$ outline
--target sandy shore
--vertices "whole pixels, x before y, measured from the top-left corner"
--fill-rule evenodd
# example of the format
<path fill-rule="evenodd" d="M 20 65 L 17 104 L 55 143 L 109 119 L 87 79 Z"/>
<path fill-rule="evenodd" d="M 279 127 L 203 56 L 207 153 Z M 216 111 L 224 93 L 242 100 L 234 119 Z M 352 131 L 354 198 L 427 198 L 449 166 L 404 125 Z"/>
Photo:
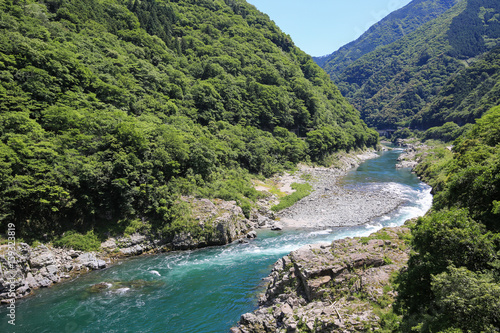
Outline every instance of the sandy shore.
<path fill-rule="evenodd" d="M 313 186 L 313 192 L 307 197 L 277 214 L 279 221 L 285 228 L 322 228 L 359 225 L 368 222 L 372 219 L 389 213 L 393 211 L 405 201 L 397 195 L 382 189 L 378 190 L 364 191 L 343 187 L 338 181 L 346 174 L 345 170 L 330 168 L 321 168 L 301 167 L 300 173 L 312 175 L 312 180 L 308 182 Z M 283 188 L 287 188 L 288 183 L 299 180 L 297 176 L 291 177 L 286 175 L 282 179 Z M 358 163 L 369 158 L 377 157 L 377 154 L 369 153 L 358 156 Z"/>

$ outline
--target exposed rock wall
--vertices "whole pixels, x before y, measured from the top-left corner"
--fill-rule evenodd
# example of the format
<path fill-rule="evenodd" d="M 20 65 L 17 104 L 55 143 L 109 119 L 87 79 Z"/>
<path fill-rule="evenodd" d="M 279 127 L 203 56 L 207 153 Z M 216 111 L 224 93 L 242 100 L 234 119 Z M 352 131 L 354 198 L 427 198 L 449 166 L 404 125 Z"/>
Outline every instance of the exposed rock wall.
<path fill-rule="evenodd" d="M 395 228 L 385 228 L 369 237 L 339 240 L 329 244 L 307 245 L 277 261 L 269 278 L 270 282 L 265 294 L 260 300 L 260 307 L 256 311 L 242 315 L 238 326 L 231 329 L 232 333 L 269 332 L 358 332 L 369 331 L 380 327 L 379 318 L 372 304 L 377 304 L 382 310 L 389 305 L 395 295 L 390 286 L 389 281 L 392 273 L 402 268 L 408 259 L 408 251 L 404 239 L 409 232 L 408 228 L 399 227 Z"/>

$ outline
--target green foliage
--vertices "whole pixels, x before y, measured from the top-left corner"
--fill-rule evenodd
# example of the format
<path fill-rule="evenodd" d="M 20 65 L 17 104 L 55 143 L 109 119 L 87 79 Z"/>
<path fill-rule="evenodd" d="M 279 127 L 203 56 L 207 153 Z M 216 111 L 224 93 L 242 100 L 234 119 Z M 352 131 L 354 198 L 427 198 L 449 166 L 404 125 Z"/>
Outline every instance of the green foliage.
<path fill-rule="evenodd" d="M 427 22 L 436 18 L 458 2 L 455 0 L 425 0 L 423 1 L 412 1 L 406 6 L 391 13 L 371 27 L 356 40 L 342 47 L 330 55 L 313 59 L 333 78 L 340 74 L 354 61 L 382 46 L 390 44 L 400 39 L 414 31 Z"/>
<path fill-rule="evenodd" d="M 500 284 L 492 278 L 489 274 L 485 274 L 472 272 L 464 268 L 457 268 L 450 266 L 447 271 L 438 275 L 434 276 L 431 284 L 433 292 L 436 296 L 436 306 L 440 314 L 435 318 L 430 326 L 434 326 L 446 328 L 452 327 L 460 329 L 464 331 L 485 332 L 493 332 L 499 330 L 500 314 L 498 310 L 500 307 Z"/>
<path fill-rule="evenodd" d="M 498 223 L 499 171 L 499 124 L 500 107 L 495 107 L 486 113 L 473 127 L 454 142 L 453 155 L 442 150 L 443 154 L 439 157 L 440 149 L 428 155 L 417 172 L 423 172 L 434 188 L 436 194 L 432 210 L 427 216 L 420 218 L 412 228 L 412 246 L 415 252 L 411 254 L 407 269 L 400 274 L 398 282 L 398 309 L 404 316 L 401 331 L 434 332 L 492 332 L 500 330 L 500 323 L 498 315 L 498 296 L 500 281 L 498 273 L 500 249 L 500 228 Z"/>
<path fill-rule="evenodd" d="M 440 140 L 444 142 L 448 142 L 453 141 L 456 139 L 471 127 L 470 124 L 460 127 L 456 124 L 452 122 L 448 122 L 441 126 L 435 127 L 430 128 L 424 132 L 423 140 L 429 140 L 433 139 L 436 140 Z"/>
<path fill-rule="evenodd" d="M 451 121 L 462 126 L 467 123 L 474 123 L 475 119 L 479 118 L 488 110 L 492 107 L 500 104 L 500 48 L 496 48 L 474 60 L 470 65 L 451 78 L 443 87 L 431 103 L 418 112 L 412 120 L 412 127 L 428 128 L 434 126 L 438 126 Z"/>
<path fill-rule="evenodd" d="M 199 187 L 196 192 L 197 195 L 208 198 L 219 198 L 228 201 L 236 201 L 243 211 L 246 217 L 249 218 L 251 209 L 254 207 L 254 203 L 260 196 L 259 192 L 254 188 L 248 173 L 245 170 L 239 169 L 227 171 L 216 176 L 217 178 L 208 183 L 203 187 Z"/>
<path fill-rule="evenodd" d="M 362 237 L 360 238 L 360 242 L 364 245 L 368 244 L 369 241 L 374 239 L 387 240 L 391 240 L 392 238 L 391 234 L 390 236 L 386 231 L 380 231 L 378 232 L 373 234 L 367 237 Z"/>
<path fill-rule="evenodd" d="M 500 124 L 498 120 L 500 115 L 500 107 L 495 107 L 486 113 L 468 133 L 456 141 L 454 149 L 455 154 L 454 159 L 450 163 L 446 187 L 436 195 L 435 206 L 439 208 L 456 206 L 469 208 L 471 216 L 493 230 L 500 230 L 498 215 L 495 205 L 495 200 L 500 197 L 500 181 L 498 176 L 500 172 L 500 148 L 498 144 L 500 140 Z"/>
<path fill-rule="evenodd" d="M 97 236 L 93 231 L 90 231 L 85 234 L 78 233 L 75 231 L 68 231 L 61 237 L 55 240 L 52 244 L 58 247 L 69 248 L 76 250 L 85 251 L 100 251 L 100 242 Z"/>
<path fill-rule="evenodd" d="M 327 155 L 340 150 L 348 150 L 352 147 L 363 147 L 362 144 L 367 144 L 372 147 L 378 143 L 378 135 L 375 130 L 366 128 L 366 126 L 352 126 L 348 124 L 345 129 L 338 126 L 324 125 L 317 129 L 307 133 L 306 143 L 308 144 L 308 150 L 310 155 L 314 161 L 319 161 L 324 160 Z"/>
<path fill-rule="evenodd" d="M 388 257 L 384 256 L 383 258 L 384 262 L 384 264 L 389 265 L 393 263 L 391 259 Z"/>
<path fill-rule="evenodd" d="M 271 207 L 272 211 L 279 211 L 289 207 L 301 199 L 305 197 L 311 193 L 312 187 L 309 183 L 294 183 L 290 186 L 296 191 L 291 194 L 286 196 L 281 199 L 279 204 Z"/>
<path fill-rule="evenodd" d="M 384 333 L 396 332 L 398 331 L 401 320 L 401 316 L 397 315 L 391 308 L 390 310 L 386 312 L 382 312 L 378 313 L 379 318 L 380 318 L 379 322 L 381 327 L 381 329 L 375 331 L 375 332 Z"/>
<path fill-rule="evenodd" d="M 408 263 L 408 269 L 401 274 L 399 278 L 398 303 L 407 310 L 408 314 L 423 313 L 434 306 L 435 296 L 431 287 L 432 276 L 443 273 L 450 264 L 473 271 L 480 271 L 489 268 L 489 263 L 493 261 L 497 255 L 499 237 L 495 234 L 486 231 L 482 225 L 472 220 L 469 216 L 467 210 L 458 210 L 454 209 L 438 211 L 419 219 L 412 231 L 413 236 L 412 245 L 416 252 L 412 254 Z"/>
<path fill-rule="evenodd" d="M 263 14 L 244 1 L 184 1 L 52 0 L 1 1 L 0 18 L 0 228 L 10 222 L 16 223 L 21 238 L 35 239 L 45 234 L 52 239 L 71 229 L 83 234 L 90 230 L 118 230 L 130 232 L 136 227 L 123 221 L 141 221 L 159 231 L 171 232 L 196 227 L 183 220 L 176 203 L 180 195 L 199 195 L 236 200 L 248 215 L 256 195 L 249 189 L 248 172 L 265 176 L 291 168 L 298 162 L 322 158 L 311 153 L 302 137 L 323 125 L 336 127 L 348 139 L 344 149 L 376 145 L 376 138 L 360 119 L 357 111 L 344 99 L 325 73 Z"/>
<path fill-rule="evenodd" d="M 427 152 L 422 162 L 418 164 L 415 168 L 416 173 L 427 183 L 433 187 L 433 193 L 439 192 L 444 187 L 447 180 L 447 173 L 449 170 L 451 162 L 453 158 L 453 153 L 446 147 L 441 144 L 441 145 L 436 146 Z"/>
<path fill-rule="evenodd" d="M 123 232 L 124 236 L 128 236 L 138 232 L 142 232 L 142 233 L 146 232 L 149 226 L 144 223 L 143 221 L 136 219 L 134 220 L 129 220 L 123 221 L 127 224 Z"/>
<path fill-rule="evenodd" d="M 415 136 L 415 135 L 409 128 L 405 127 L 406 128 L 401 128 L 395 131 L 391 136 L 391 140 L 393 143 L 397 141 L 399 139 L 407 139 Z"/>

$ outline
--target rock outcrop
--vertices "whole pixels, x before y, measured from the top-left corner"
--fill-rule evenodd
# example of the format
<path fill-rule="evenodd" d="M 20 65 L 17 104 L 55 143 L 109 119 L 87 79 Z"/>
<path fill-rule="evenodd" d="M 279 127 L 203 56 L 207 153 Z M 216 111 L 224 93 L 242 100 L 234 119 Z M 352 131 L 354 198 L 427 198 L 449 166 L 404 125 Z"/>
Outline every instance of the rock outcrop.
<path fill-rule="evenodd" d="M 277 261 L 269 278 L 270 282 L 265 294 L 260 300 L 260 307 L 256 311 L 242 315 L 238 326 L 231 329 L 232 333 L 271 332 L 361 332 L 380 328 L 380 313 L 386 311 L 395 296 L 389 281 L 393 273 L 401 269 L 408 259 L 408 252 L 404 239 L 409 232 L 406 227 L 384 228 L 369 237 L 339 240 L 329 244 L 306 245 Z M 380 312 L 375 312 L 373 304 L 377 304 Z"/>
<path fill-rule="evenodd" d="M 193 215 L 198 224 L 203 230 L 207 230 L 204 239 L 200 239 L 203 246 L 224 245 L 246 236 L 246 234 L 254 229 L 255 225 L 250 222 L 244 215 L 243 210 L 237 205 L 235 201 L 226 201 L 218 199 L 209 200 L 207 199 L 190 199 L 190 203 L 193 210 Z"/>
<path fill-rule="evenodd" d="M 191 197 L 185 197 L 181 199 L 188 204 L 191 210 L 192 226 L 192 231 L 181 231 L 174 234 L 169 238 L 161 238 L 152 234 L 146 235 L 137 233 L 127 236 L 123 236 L 115 238 L 110 238 L 101 244 L 101 248 L 111 255 L 125 257 L 139 255 L 144 253 L 159 252 L 174 250 L 183 250 L 194 249 L 209 246 L 224 245 L 240 239 L 251 238 L 246 236 L 253 230 L 256 225 L 246 218 L 241 208 L 237 205 L 235 201 L 226 201 L 218 199 L 198 199 Z"/>
<path fill-rule="evenodd" d="M 12 298 L 20 298 L 29 294 L 35 289 L 42 287 L 48 287 L 62 280 L 89 270 L 101 269 L 107 266 L 109 262 L 104 261 L 100 254 L 49 247 L 44 245 L 40 245 L 34 248 L 24 243 L 19 243 L 15 249 L 6 245 L 0 246 L 0 299 L 3 303 Z"/>
<path fill-rule="evenodd" d="M 405 148 L 405 151 L 398 157 L 397 161 L 396 168 L 407 168 L 414 169 L 422 160 L 422 154 L 429 148 L 425 144 L 419 143 L 411 143 L 407 140 L 399 139 L 396 143 L 397 146 Z"/>

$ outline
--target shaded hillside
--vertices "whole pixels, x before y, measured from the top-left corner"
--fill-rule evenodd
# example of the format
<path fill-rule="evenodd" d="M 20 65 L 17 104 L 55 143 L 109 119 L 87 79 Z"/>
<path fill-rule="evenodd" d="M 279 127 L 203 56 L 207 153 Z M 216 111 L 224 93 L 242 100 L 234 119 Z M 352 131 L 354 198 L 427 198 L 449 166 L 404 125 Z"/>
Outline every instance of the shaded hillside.
<path fill-rule="evenodd" d="M 480 118 L 483 113 L 492 107 L 500 104 L 500 49 L 498 48 L 485 54 L 475 61 L 468 67 L 462 70 L 451 78 L 441 90 L 437 96 L 425 108 L 415 115 L 411 123 L 411 127 L 422 128 L 426 128 L 442 125 L 447 122 L 453 122 L 461 126 L 467 123 L 473 123 L 475 119 Z"/>
<path fill-rule="evenodd" d="M 247 214 L 257 194 L 250 185 L 248 172 L 269 175 L 303 160 L 320 160 L 328 151 L 376 145 L 377 137 L 359 118 L 358 112 L 344 99 L 325 73 L 263 14 L 245 2 L 236 0 L 172 1 L 67 0 L 23 1 L 1 0 L 0 8 L 0 229 L 6 230 L 9 222 L 16 224 L 16 236 L 28 238 L 44 236 L 49 239 L 71 228 L 82 232 L 92 229 L 124 229 L 132 221 L 142 228 L 153 228 L 166 235 L 184 229 L 194 233 L 202 227 L 186 222 L 187 213 L 177 205 L 179 194 L 186 194 L 237 200 Z M 322 145 L 318 137 L 328 139 L 328 145 Z M 302 141 L 296 134 L 308 137 Z"/>
<path fill-rule="evenodd" d="M 314 59 L 330 76 L 334 82 L 337 82 L 337 78 L 346 68 L 350 64 L 364 55 L 373 51 L 377 48 L 390 44 L 414 31 L 423 24 L 437 17 L 455 5 L 460 0 L 414 0 L 404 7 L 391 13 L 383 19 L 371 27 L 356 40 L 342 47 L 338 50 L 331 54 L 323 57 L 315 57 Z"/>
<path fill-rule="evenodd" d="M 499 45 L 500 37 L 500 2 L 491 0 L 482 1 L 476 0 L 467 0 L 459 3 L 439 17 L 427 23 L 412 33 L 387 46 L 378 49 L 362 57 L 350 65 L 337 79 L 338 85 L 342 92 L 360 111 L 363 119 L 370 125 L 381 128 L 409 124 L 414 115 L 427 106 L 454 74 L 458 73 L 472 62 L 474 58 Z"/>

